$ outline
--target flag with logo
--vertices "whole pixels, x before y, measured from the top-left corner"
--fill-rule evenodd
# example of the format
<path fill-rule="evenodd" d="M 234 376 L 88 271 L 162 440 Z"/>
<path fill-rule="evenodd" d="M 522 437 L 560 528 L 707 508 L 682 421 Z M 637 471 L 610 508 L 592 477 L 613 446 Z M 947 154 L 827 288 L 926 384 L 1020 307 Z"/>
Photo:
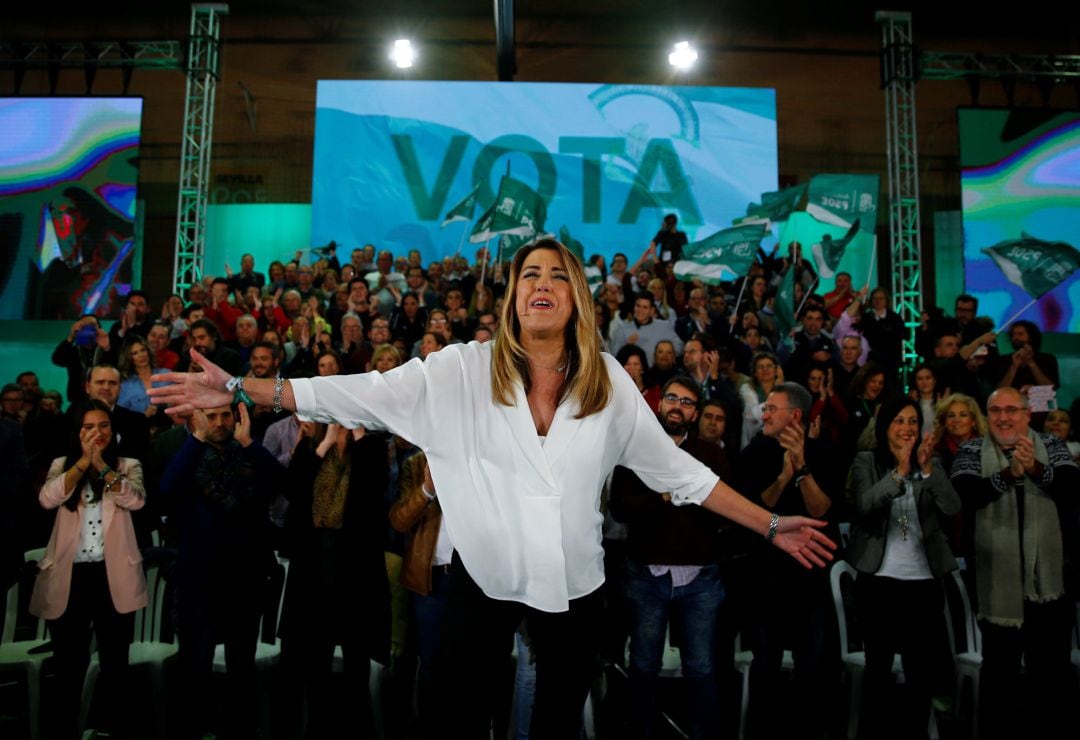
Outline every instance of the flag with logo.
<path fill-rule="evenodd" d="M 472 220 L 477 200 L 480 185 L 478 184 L 473 189 L 465 198 L 450 209 L 440 227 L 445 227 L 451 223 L 458 221 L 468 221 Z"/>
<path fill-rule="evenodd" d="M 862 232 L 870 236 L 874 235 L 879 197 L 879 175 L 828 174 L 819 174 L 812 177 L 809 184 L 806 212 L 819 221 L 848 229 L 857 219 L 860 223 Z"/>
<path fill-rule="evenodd" d="M 785 221 L 794 212 L 805 195 L 808 189 L 806 184 L 800 184 L 777 191 L 762 193 L 761 198 L 761 203 L 752 203 L 747 207 L 746 216 L 735 221 L 736 224 L 764 223 L 773 223 Z"/>
<path fill-rule="evenodd" d="M 716 285 L 726 281 L 732 281 L 746 274 L 754 261 L 760 243 L 766 232 L 765 224 L 758 223 L 733 227 L 719 231 L 702 240 L 686 245 L 683 249 L 682 259 L 675 263 L 674 270 L 677 279 L 689 281 L 696 278 L 710 285 Z"/>
<path fill-rule="evenodd" d="M 1036 300 L 1062 283 L 1080 268 L 1080 252 L 1068 243 L 1060 241 L 1054 242 L 1041 240 L 1023 232 L 1021 238 L 1003 241 L 981 251 L 990 256 L 1009 281 L 1022 289 Z"/>
<path fill-rule="evenodd" d="M 503 234 L 531 238 L 542 232 L 546 218 L 546 205 L 542 197 L 526 184 L 505 175 L 501 180 L 498 193 L 493 204 L 479 219 L 473 229 L 469 238 L 472 243 L 485 242 L 492 237 Z"/>

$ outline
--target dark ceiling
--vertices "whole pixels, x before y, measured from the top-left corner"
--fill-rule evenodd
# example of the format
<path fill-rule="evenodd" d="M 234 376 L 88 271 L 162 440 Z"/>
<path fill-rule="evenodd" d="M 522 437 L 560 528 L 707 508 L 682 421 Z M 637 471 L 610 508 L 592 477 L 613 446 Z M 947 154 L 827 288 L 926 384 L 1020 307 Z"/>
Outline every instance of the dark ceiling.
<path fill-rule="evenodd" d="M 821 32 L 874 32 L 874 10 L 911 10 L 917 38 L 938 40 L 955 36 L 1006 39 L 1019 36 L 1044 42 L 1058 53 L 1080 53 L 1080 2 L 1041 3 L 1037 12 L 1022 12 L 1017 7 L 1005 17 L 987 3 L 972 11 L 973 4 L 920 0 L 870 2 L 854 0 L 814 2 L 807 0 L 678 0 L 661 4 L 652 0 L 518 0 L 512 4 L 519 27 L 532 23 L 602 22 L 613 40 L 626 41 L 628 36 L 640 36 L 643 28 L 652 28 L 663 41 L 674 33 L 693 34 L 696 30 L 719 27 L 736 28 L 781 40 Z M 442 18 L 478 21 L 493 19 L 494 0 L 418 0 L 408 3 L 385 0 L 233 0 L 228 3 L 233 18 L 304 21 L 300 28 L 310 28 L 314 19 L 350 26 L 369 18 L 407 28 Z M 83 38 L 84 21 L 94 19 L 97 33 L 104 18 L 146 21 L 151 27 L 176 23 L 186 25 L 191 3 L 174 0 L 112 0 L 106 3 L 62 3 L 62 12 L 55 3 L 19 3 L 19 7 L 5 10 L 5 22 L 0 39 L 21 37 L 19 21 L 48 21 L 53 32 L 64 32 L 72 38 Z"/>

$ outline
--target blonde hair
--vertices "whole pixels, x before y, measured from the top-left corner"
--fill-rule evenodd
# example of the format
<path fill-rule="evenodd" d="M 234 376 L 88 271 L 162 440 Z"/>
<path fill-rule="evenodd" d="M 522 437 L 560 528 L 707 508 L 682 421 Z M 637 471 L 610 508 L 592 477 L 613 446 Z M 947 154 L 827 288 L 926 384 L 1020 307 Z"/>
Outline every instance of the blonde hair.
<path fill-rule="evenodd" d="M 494 402 L 509 406 L 514 404 L 514 385 L 520 381 L 528 392 L 531 385 L 526 349 L 520 343 L 521 324 L 515 310 L 517 282 L 527 256 L 539 248 L 557 252 L 570 279 L 571 293 L 574 305 L 571 316 L 564 330 L 564 342 L 568 357 L 565 380 L 558 401 L 568 396 L 578 401 L 580 410 L 575 418 L 584 418 L 606 408 L 612 393 L 612 386 L 601 351 L 601 340 L 596 328 L 592 296 L 582 267 L 576 256 L 555 239 L 547 238 L 520 249 L 512 261 L 504 304 L 501 311 L 499 336 L 495 341 L 492 356 L 492 390 Z"/>
<path fill-rule="evenodd" d="M 371 359 L 371 368 L 374 369 L 378 361 L 383 357 L 388 355 L 394 358 L 397 366 L 401 366 L 401 354 L 396 347 L 388 343 L 378 345 L 374 350 Z"/>
<path fill-rule="evenodd" d="M 983 437 L 988 433 L 988 423 L 978 404 L 974 398 L 968 395 L 960 393 L 952 393 L 938 402 L 935 408 L 934 428 L 933 435 L 938 439 L 944 432 L 948 410 L 954 404 L 960 404 L 966 407 L 975 422 L 976 436 Z"/>

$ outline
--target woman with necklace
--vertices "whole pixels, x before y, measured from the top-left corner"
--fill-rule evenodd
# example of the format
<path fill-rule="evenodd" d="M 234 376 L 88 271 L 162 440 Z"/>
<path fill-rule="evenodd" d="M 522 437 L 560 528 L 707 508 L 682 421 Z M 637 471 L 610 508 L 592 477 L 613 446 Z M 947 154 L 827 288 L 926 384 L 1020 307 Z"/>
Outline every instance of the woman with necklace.
<path fill-rule="evenodd" d="M 436 671 L 447 734 L 464 739 L 489 736 L 489 707 L 476 698 L 494 695 L 493 684 L 521 617 L 528 615 L 537 665 L 537 684 L 531 736 L 538 739 L 576 737 L 602 631 L 603 558 L 599 501 L 602 485 L 617 463 L 630 468 L 654 490 L 669 491 L 675 504 L 699 504 L 760 534 L 807 567 L 824 566 L 835 545 L 817 529 L 824 523 L 802 517 L 779 517 L 751 503 L 671 442 L 633 383 L 611 357 L 600 352 L 590 291 L 579 260 L 558 241 L 546 239 L 519 250 L 513 259 L 498 341 L 450 346 L 423 362 L 413 361 L 387 373 L 287 380 L 234 378 L 199 356 L 204 372 L 164 376 L 174 384 L 151 392 L 175 413 L 242 400 L 297 411 L 303 418 L 355 427 L 384 428 L 412 440 L 424 450 L 454 549 L 447 606 L 445 648 Z"/>
<path fill-rule="evenodd" d="M 855 514 L 846 558 L 857 571 L 856 590 L 863 620 L 866 661 L 859 737 L 888 738 L 891 732 L 898 738 L 927 738 L 935 672 L 940 660 L 944 594 L 940 579 L 958 566 L 939 521 L 960 511 L 961 502 L 939 461 L 933 457 L 933 436 L 920 434 L 922 420 L 918 403 L 907 397 L 883 404 L 875 420 L 876 446 L 872 451 L 859 452 L 852 467 L 852 492 Z M 905 677 L 905 707 L 889 706 L 893 659 L 897 653 L 901 656 Z"/>

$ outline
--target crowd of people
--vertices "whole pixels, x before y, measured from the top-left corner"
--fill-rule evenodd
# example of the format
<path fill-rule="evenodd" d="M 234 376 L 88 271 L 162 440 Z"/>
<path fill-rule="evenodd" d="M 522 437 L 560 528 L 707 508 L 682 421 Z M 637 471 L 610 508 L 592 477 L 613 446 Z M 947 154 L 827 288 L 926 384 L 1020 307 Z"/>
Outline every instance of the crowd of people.
<path fill-rule="evenodd" d="M 473 659 L 445 634 L 465 604 L 493 624 L 511 619 L 520 639 L 519 668 L 528 671 L 534 645 L 550 655 L 555 635 L 572 652 L 626 669 L 628 694 L 616 737 L 657 737 L 658 678 L 666 644 L 680 648 L 688 737 L 719 737 L 737 636 L 753 652 L 748 729 L 754 738 L 833 733 L 842 674 L 828 573 L 770 545 L 776 518 L 765 540 L 705 506 L 688 506 L 679 490 L 661 491 L 653 453 L 634 447 L 634 463 L 616 466 L 588 520 L 602 521 L 604 591 L 568 596 L 580 619 L 604 624 L 598 644 L 580 645 L 565 627 L 547 624 L 545 607 L 506 614 L 477 599 L 491 592 L 456 510 L 444 517 L 443 447 L 428 440 L 465 437 L 457 464 L 494 479 L 511 462 L 470 448 L 472 389 L 449 381 L 434 392 L 462 403 L 461 417 L 435 416 L 432 397 L 388 396 L 398 406 L 377 411 L 398 426 L 320 419 L 282 407 L 283 380 L 370 374 L 378 389 L 378 377 L 417 358 L 421 368 L 448 346 L 492 342 L 518 348 L 518 323 L 544 303 L 514 310 L 514 280 L 535 279 L 526 267 L 453 257 L 423 265 L 418 250 L 401 257 L 367 244 L 340 261 L 335 249 L 312 250 L 257 271 L 253 256 L 157 303 L 140 290 L 129 292 L 122 317 L 106 329 L 93 315 L 76 320 L 51 357 L 69 375 L 65 392 L 43 391 L 31 369 L 3 387 L 0 435 L 8 494 L 0 522 L 3 585 L 17 581 L 25 550 L 47 546 L 30 609 L 50 622 L 58 678 L 50 715 L 58 737 L 75 737 L 80 693 L 94 631 L 104 687 L 124 681 L 133 613 L 147 604 L 140 552 L 159 544 L 174 556 L 167 571 L 179 648 L 183 737 L 200 737 L 212 727 L 230 737 L 253 737 L 256 723 L 255 653 L 266 586 L 277 561 L 289 562 L 280 623 L 283 677 L 276 704 L 286 736 L 328 737 L 344 716 L 360 737 L 373 733 L 374 713 L 367 690 L 370 661 L 394 667 L 387 731 L 402 737 L 434 737 L 444 724 L 448 692 L 480 706 L 477 724 L 505 722 L 512 678 L 460 671 L 460 686 L 441 686 L 437 661 Z M 989 737 L 1070 735 L 1070 634 L 1076 623 L 1080 450 L 1071 410 L 1030 410 L 1027 388 L 1060 385 L 1056 359 L 1041 350 L 1041 331 L 1028 320 L 1008 326 L 1005 349 L 971 295 L 923 315 L 910 391 L 901 386 L 903 324 L 882 288 L 858 290 L 845 272 L 824 295 L 798 247 L 765 255 L 738 282 L 715 286 L 676 280 L 672 266 L 685 239 L 671 221 L 634 263 L 624 254 L 587 260 L 601 275 L 591 306 L 598 342 L 672 442 L 732 488 L 773 515 L 817 519 L 833 542 L 850 526 L 844 557 L 854 568 L 866 663 L 861 737 L 926 737 L 932 705 L 951 690 L 951 656 L 943 614 L 943 578 L 962 565 L 982 631 L 981 731 Z M 168 413 L 158 389 L 180 375 L 219 368 L 230 377 L 273 381 L 273 402 L 248 397 L 242 382 L 229 389 L 240 402 Z M 782 333 L 774 297 L 786 270 L 794 270 L 801 307 L 795 329 Z M 533 416 L 544 456 L 560 454 L 552 417 Z M 214 646 L 225 642 L 227 692 L 210 691 Z M 449 588 L 463 552 L 476 596 Z M 528 736 L 530 695 L 520 683 L 518 737 Z M 113 701 L 106 714 L 116 733 L 137 733 Z M 894 655 L 902 655 L 906 687 L 897 699 L 891 669 Z M 532 606 L 558 598 L 524 587 L 513 597 Z M 784 689 L 784 651 L 794 660 L 790 689 Z M 337 646 L 343 655 L 344 679 L 333 676 Z M 491 661 L 509 656 L 509 643 L 498 644 Z M 543 370 L 564 373 L 574 355 Z M 412 440 L 383 428 L 412 428 Z M 564 475 L 539 465 L 535 476 Z"/>

